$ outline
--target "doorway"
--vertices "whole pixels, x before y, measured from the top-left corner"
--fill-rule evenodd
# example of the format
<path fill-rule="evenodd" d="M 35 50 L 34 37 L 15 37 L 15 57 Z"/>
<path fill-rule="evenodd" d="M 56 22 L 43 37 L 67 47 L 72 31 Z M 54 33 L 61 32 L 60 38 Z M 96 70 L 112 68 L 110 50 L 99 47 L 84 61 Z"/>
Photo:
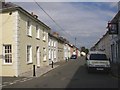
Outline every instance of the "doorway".
<path fill-rule="evenodd" d="M 38 45 L 36 48 L 36 57 L 37 67 L 40 67 L 40 47 Z"/>

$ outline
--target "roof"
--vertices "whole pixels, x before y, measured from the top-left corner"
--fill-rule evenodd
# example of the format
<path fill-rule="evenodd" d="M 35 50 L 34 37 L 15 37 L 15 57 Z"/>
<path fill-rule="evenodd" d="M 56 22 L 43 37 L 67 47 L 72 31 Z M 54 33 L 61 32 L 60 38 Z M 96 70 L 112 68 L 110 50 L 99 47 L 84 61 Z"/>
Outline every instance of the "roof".
<path fill-rule="evenodd" d="M 120 9 L 111 21 L 111 23 L 115 23 L 118 22 L 120 15 Z"/>
<path fill-rule="evenodd" d="M 48 33 L 49 36 L 54 38 L 58 40 L 59 40 L 59 41 L 64 43 L 65 42 L 63 38 L 61 37 L 57 37 L 50 33 Z"/>
<path fill-rule="evenodd" d="M 59 38 L 50 33 L 48 33 L 49 36 L 54 38 L 57 39 Z"/>
<path fill-rule="evenodd" d="M 101 38 L 95 43 L 93 47 L 96 47 L 108 34 L 108 38 L 109 36 L 109 32 L 108 31 L 101 37 L 103 38 Z M 91 46 L 91 48 L 92 48 L 92 47 Z"/>
<path fill-rule="evenodd" d="M 19 7 L 19 6 L 10 2 L 7 3 L 3 2 L 2 3 L 2 7 L 0 7 L 0 9 L 5 9 L 10 8 L 13 7 L 11 8 L 15 7 Z"/>
<path fill-rule="evenodd" d="M 51 28 L 42 22 L 38 19 L 36 18 L 31 14 L 21 7 L 15 4 L 11 3 L 6 3 L 2 5 L 2 10 L 0 7 L 0 13 L 10 12 L 11 11 L 16 11 L 17 10 L 25 14 L 32 19 L 37 22 L 41 24 L 45 27 L 50 30 Z M 2 11 L 3 12 L 1 12 L 1 11 Z"/>

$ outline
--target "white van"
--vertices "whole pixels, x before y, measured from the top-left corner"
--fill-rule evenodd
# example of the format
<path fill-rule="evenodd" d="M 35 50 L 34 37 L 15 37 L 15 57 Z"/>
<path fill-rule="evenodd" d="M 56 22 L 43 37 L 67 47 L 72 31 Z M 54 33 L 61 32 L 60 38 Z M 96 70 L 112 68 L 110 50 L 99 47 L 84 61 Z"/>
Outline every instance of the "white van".
<path fill-rule="evenodd" d="M 99 71 L 105 71 L 109 72 L 111 67 L 110 65 L 110 61 L 107 57 L 106 54 L 100 51 L 92 51 L 91 53 L 90 51 L 86 58 L 86 63 L 88 71 L 89 72 L 94 71 L 92 70 Z"/>

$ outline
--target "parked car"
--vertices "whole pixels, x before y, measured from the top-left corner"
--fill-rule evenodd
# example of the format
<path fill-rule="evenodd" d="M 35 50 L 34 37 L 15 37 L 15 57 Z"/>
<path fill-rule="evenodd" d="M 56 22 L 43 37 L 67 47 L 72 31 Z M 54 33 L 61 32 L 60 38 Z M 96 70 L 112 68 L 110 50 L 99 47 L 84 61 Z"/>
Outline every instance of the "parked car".
<path fill-rule="evenodd" d="M 81 52 L 81 56 L 86 56 L 86 53 L 85 52 Z"/>
<path fill-rule="evenodd" d="M 109 72 L 111 67 L 110 65 L 110 61 L 107 57 L 106 54 L 100 51 L 95 51 L 93 52 L 89 52 L 89 53 L 86 58 L 86 63 L 88 72 L 95 71 L 102 71 Z"/>
<path fill-rule="evenodd" d="M 77 59 L 77 55 L 72 55 L 70 59 Z"/>

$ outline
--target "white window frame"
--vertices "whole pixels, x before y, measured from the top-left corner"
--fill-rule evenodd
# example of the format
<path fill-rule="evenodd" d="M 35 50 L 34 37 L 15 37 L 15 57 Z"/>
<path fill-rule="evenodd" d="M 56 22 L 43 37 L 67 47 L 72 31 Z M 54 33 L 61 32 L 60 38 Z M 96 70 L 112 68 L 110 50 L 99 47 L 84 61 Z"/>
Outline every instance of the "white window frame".
<path fill-rule="evenodd" d="M 40 30 L 38 25 L 36 25 L 36 38 L 39 39 L 40 39 Z"/>
<path fill-rule="evenodd" d="M 51 49 L 49 47 L 49 59 L 51 59 Z"/>
<path fill-rule="evenodd" d="M 48 41 L 48 45 L 51 46 L 51 38 L 49 38 Z"/>
<path fill-rule="evenodd" d="M 26 58 L 27 64 L 33 63 L 32 58 L 32 46 L 31 45 L 27 45 L 26 50 Z M 30 48 L 29 55 L 29 61 L 28 58 L 28 47 L 30 47 L 29 50 Z"/>
<path fill-rule="evenodd" d="M 32 36 L 32 25 L 30 20 L 29 19 L 26 23 L 27 31 L 28 32 L 26 32 L 28 36 Z M 28 23 L 29 23 L 29 24 L 28 25 Z"/>
<path fill-rule="evenodd" d="M 10 44 L 7 44 L 3 45 L 3 50 L 4 60 L 3 64 L 12 64 L 13 60 L 12 51 L 12 45 Z M 6 55 L 10 56 L 8 55 L 12 56 L 10 57 L 8 57 L 8 61 L 9 61 L 9 60 L 11 57 L 11 61 L 12 62 L 6 62 Z M 7 49 L 5 47 L 7 46 L 11 46 L 11 47 L 10 51 L 9 48 L 7 48 L 8 50 L 7 54 L 5 51 Z"/>
<path fill-rule="evenodd" d="M 46 33 L 44 29 L 43 30 L 43 41 L 46 41 Z"/>
<path fill-rule="evenodd" d="M 54 59 L 56 59 L 56 49 L 54 49 Z"/>

